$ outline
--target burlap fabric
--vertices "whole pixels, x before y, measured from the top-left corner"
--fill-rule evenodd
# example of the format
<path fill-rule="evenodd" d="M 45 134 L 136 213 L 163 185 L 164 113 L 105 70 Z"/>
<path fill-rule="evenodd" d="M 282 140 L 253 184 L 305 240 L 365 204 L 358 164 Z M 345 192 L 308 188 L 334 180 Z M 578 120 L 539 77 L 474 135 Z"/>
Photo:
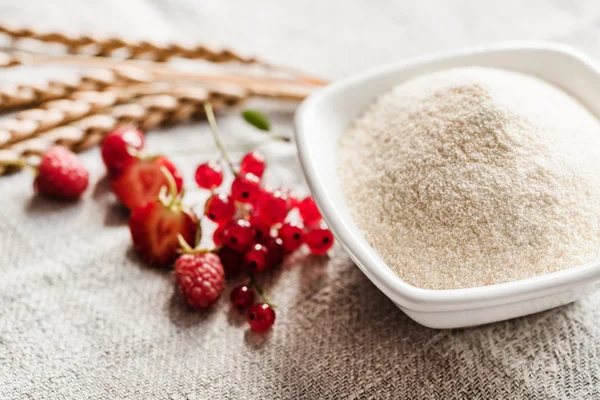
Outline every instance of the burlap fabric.
<path fill-rule="evenodd" d="M 63 205 L 32 198 L 31 177 L 26 173 L 0 179 L 0 399 L 33 399 L 319 399 L 323 398 L 398 399 L 600 399 L 600 294 L 592 295 L 572 305 L 528 317 L 472 329 L 437 331 L 421 327 L 404 315 L 337 248 L 330 259 L 301 258 L 266 279 L 266 286 L 279 305 L 277 322 L 271 333 L 263 336 L 250 333 L 242 319 L 228 310 L 227 291 L 215 309 L 207 313 L 190 313 L 176 296 L 171 274 L 144 267 L 130 247 L 125 215 L 108 190 L 97 150 L 83 156 L 92 174 L 92 187 L 78 204 Z M 528 2 L 364 1 L 190 1 L 27 1 L 5 0 L 0 5 L 2 19 L 63 29 L 124 33 L 134 38 L 196 40 L 227 45 L 265 59 L 302 67 L 333 79 L 377 64 L 431 51 L 507 39 L 549 39 L 573 44 L 595 57 L 600 58 L 600 3 L 594 1 L 543 0 Z M 173 157 L 191 182 L 193 166 L 213 150 L 206 125 L 198 124 L 149 134 L 149 149 L 170 152 L 187 148 L 199 149 L 198 155 Z M 270 166 L 268 181 L 306 191 L 292 144 L 264 147 Z M 219 119 L 227 141 L 260 140 L 235 114 Z M 291 131 L 291 108 L 274 107 L 270 111 L 281 131 Z M 2 79 L 38 78 L 37 72 L 3 72 Z"/>

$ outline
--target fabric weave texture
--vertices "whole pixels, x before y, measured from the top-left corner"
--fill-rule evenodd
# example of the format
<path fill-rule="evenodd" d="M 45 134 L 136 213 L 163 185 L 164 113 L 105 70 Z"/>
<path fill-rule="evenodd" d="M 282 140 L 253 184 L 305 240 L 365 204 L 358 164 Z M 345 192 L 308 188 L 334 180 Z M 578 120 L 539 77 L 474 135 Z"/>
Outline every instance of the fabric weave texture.
<path fill-rule="evenodd" d="M 509 399 L 600 399 L 600 293 L 591 294 L 579 302 L 535 315 L 470 329 L 432 331 L 411 321 L 367 279 L 338 246 L 330 258 L 300 258 L 265 279 L 265 285 L 279 306 L 276 324 L 268 335 L 254 335 L 237 313 L 229 311 L 228 290 L 212 312 L 189 312 L 176 294 L 171 273 L 144 267 L 130 246 L 127 217 L 108 189 L 97 149 L 82 156 L 91 173 L 91 188 L 80 202 L 66 205 L 33 198 L 28 172 L 0 179 L 0 399 Z M 544 39 L 571 44 L 600 60 L 600 3 L 593 0 L 554 0 L 483 2 L 421 0 L 417 1 L 263 0 L 252 2 L 175 0 L 168 2 L 144 0 L 32 1 L 3 0 L 0 5 L 2 20 L 50 28 L 123 34 L 135 39 L 200 41 L 215 45 L 226 45 L 248 54 L 315 72 L 332 80 L 376 65 L 434 51 L 503 40 Z M 194 166 L 214 151 L 207 125 L 200 123 L 148 134 L 148 149 L 169 153 L 177 150 L 205 148 L 204 154 L 173 157 L 191 184 Z M 303 194 L 307 192 L 292 144 L 277 144 L 263 147 L 270 165 L 267 180 L 274 185 L 287 184 Z M 261 140 L 261 136 L 234 114 L 218 118 L 227 143 Z M 280 131 L 291 134 L 293 106 L 256 104 L 267 111 Z M 65 72 L 54 68 L 42 72 L 23 69 L 3 71 L 0 80 L 32 80 Z"/>

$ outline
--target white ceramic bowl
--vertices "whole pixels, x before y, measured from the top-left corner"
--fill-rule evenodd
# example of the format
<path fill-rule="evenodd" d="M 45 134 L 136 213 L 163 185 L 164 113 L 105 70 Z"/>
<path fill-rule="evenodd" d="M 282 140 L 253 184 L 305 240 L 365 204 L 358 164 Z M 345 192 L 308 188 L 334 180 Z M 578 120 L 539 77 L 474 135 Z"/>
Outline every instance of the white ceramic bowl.
<path fill-rule="evenodd" d="M 422 74 L 460 66 L 485 66 L 519 71 L 540 77 L 562 88 L 576 97 L 600 118 L 600 68 L 588 57 L 573 49 L 558 44 L 525 42 L 506 44 L 441 53 L 382 67 L 336 82 L 316 92 L 303 102 L 296 114 L 296 132 L 299 157 L 313 195 L 326 221 L 337 239 L 367 277 L 411 318 L 423 325 L 434 328 L 452 328 L 478 325 L 530 314 L 569 303 L 600 286 L 600 261 L 591 264 L 537 277 L 491 286 L 452 290 L 426 290 L 407 284 L 392 271 L 365 239 L 351 217 L 338 182 L 335 161 L 338 141 L 350 123 L 379 95 L 406 80 Z"/>

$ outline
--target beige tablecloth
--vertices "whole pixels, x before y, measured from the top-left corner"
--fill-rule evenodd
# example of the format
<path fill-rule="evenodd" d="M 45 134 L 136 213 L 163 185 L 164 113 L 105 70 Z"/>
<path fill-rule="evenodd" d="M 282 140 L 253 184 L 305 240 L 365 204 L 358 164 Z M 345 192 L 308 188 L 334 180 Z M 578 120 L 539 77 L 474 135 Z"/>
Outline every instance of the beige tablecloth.
<path fill-rule="evenodd" d="M 0 179 L 0 399 L 122 398 L 141 399 L 300 399 L 345 398 L 444 399 L 449 398 L 600 399 L 600 294 L 592 295 L 572 305 L 528 317 L 467 330 L 434 331 L 420 326 L 401 313 L 337 248 L 330 259 L 301 258 L 267 279 L 266 286 L 280 306 L 274 330 L 263 336 L 250 333 L 242 319 L 229 311 L 228 292 L 211 313 L 188 312 L 176 295 L 171 275 L 144 267 L 130 247 L 127 218 L 108 191 L 97 149 L 83 155 L 92 175 L 92 187 L 78 204 L 64 205 L 32 198 L 31 177 L 26 173 Z M 312 71 L 333 79 L 378 64 L 432 51 L 510 39 L 545 39 L 569 43 L 600 59 L 600 2 L 594 0 L 418 1 L 271 0 L 251 1 L 144 0 L 38 1 L 3 0 L 0 4 L 1 20 L 76 31 L 118 33 L 134 38 L 189 40 L 230 46 L 243 52 Z M 194 165 L 213 150 L 206 125 L 196 124 L 148 135 L 149 149 L 170 153 L 189 147 L 199 149 L 197 155 L 173 157 L 190 181 Z M 292 145 L 273 145 L 265 148 L 271 168 L 267 179 L 273 184 L 285 184 L 306 192 Z M 261 140 L 234 114 L 219 120 L 228 141 Z M 293 108 L 275 106 L 269 110 L 279 129 L 290 133 Z M 40 78 L 37 71 L 3 72 L 3 80 Z"/>

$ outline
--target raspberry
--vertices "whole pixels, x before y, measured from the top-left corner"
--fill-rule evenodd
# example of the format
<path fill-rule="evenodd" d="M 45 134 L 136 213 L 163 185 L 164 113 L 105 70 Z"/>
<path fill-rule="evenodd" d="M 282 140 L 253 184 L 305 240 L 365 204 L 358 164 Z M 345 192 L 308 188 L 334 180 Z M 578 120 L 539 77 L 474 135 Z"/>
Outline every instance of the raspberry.
<path fill-rule="evenodd" d="M 140 130 L 133 127 L 121 127 L 110 132 L 102 142 L 101 153 L 103 161 L 110 175 L 115 176 L 122 172 L 125 168 L 136 160 L 136 156 L 142 149 L 144 145 L 144 138 L 143 134 Z"/>
<path fill-rule="evenodd" d="M 37 192 L 42 195 L 67 200 L 73 200 L 79 198 L 88 186 L 89 180 L 89 174 L 82 162 L 74 153 L 64 147 L 54 146 L 44 154 L 38 168 L 38 175 L 34 181 L 34 187 Z"/>
<path fill-rule="evenodd" d="M 174 273 L 181 293 L 188 305 L 194 308 L 207 308 L 217 300 L 224 288 L 224 269 L 218 256 L 211 253 L 202 253 L 200 254 L 183 254 L 176 260 Z"/>

